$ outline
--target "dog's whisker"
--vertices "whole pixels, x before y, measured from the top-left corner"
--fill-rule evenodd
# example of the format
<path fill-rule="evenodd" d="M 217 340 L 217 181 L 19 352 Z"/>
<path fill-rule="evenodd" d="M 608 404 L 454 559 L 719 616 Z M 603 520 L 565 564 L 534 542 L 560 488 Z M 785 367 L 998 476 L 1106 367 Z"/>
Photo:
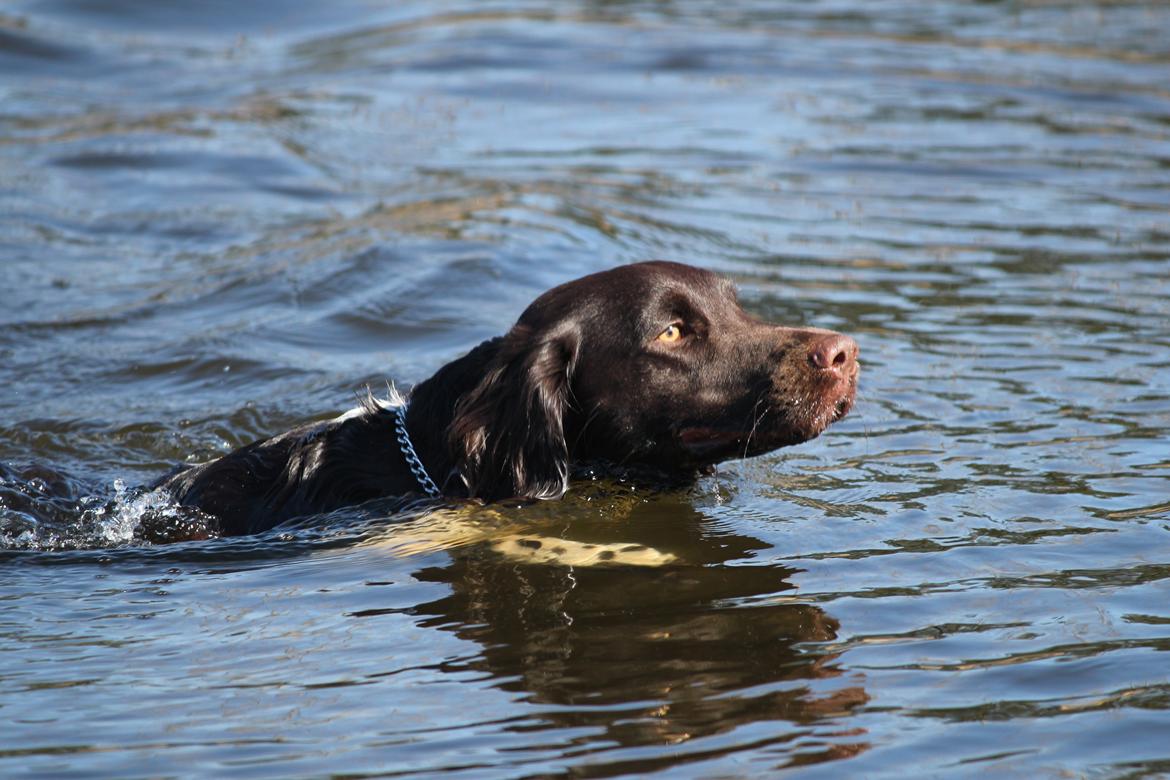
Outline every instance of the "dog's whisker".
<path fill-rule="evenodd" d="M 752 439 L 758 429 L 760 424 L 770 411 L 771 409 L 770 405 L 766 405 L 762 413 L 755 418 L 752 426 L 745 440 L 743 452 L 741 457 L 746 458 L 750 449 Z M 757 401 L 757 407 L 763 400 L 762 398 Z"/>

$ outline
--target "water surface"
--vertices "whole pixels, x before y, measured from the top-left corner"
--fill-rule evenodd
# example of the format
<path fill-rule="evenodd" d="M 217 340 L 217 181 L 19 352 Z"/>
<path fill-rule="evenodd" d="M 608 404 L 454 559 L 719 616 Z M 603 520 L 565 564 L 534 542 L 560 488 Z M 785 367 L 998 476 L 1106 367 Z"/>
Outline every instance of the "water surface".
<path fill-rule="evenodd" d="M 1170 6 L 1158 3 L 523 3 L 155 3 L 138 0 L 11 2 L 0 13 L 0 254 L 6 299 L 0 332 L 0 775 L 15 777 L 603 776 L 972 775 L 1135 777 L 1170 771 L 1170 607 L 1170 45 Z M 864 371 L 857 409 L 817 441 L 723 468 L 684 491 L 603 480 L 581 484 L 563 501 L 532 506 L 399 511 L 371 506 L 308 519 L 255 538 L 154 545 L 135 536 L 144 521 L 175 520 L 171 506 L 137 489 L 168 469 L 348 408 L 366 386 L 409 385 L 509 324 L 540 290 L 582 274 L 653 256 L 693 262 L 733 276 L 750 311 L 774 321 L 843 329 L 861 343 Z M 520 532 L 557 537 L 568 543 L 644 545 L 670 558 L 606 566 L 518 559 L 499 542 Z"/>

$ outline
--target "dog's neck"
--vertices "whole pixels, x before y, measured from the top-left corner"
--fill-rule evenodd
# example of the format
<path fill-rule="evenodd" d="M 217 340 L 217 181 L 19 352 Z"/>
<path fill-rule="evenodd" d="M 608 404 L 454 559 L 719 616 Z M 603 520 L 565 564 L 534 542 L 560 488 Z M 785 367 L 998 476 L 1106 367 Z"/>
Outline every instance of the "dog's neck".
<path fill-rule="evenodd" d="M 453 419 L 458 400 L 478 384 L 498 350 L 503 337 L 497 337 L 482 343 L 463 356 L 442 367 L 433 376 L 416 386 L 411 393 L 405 423 L 416 453 L 444 495 L 451 496 L 464 495 L 465 487 L 454 470 L 457 458 L 448 439 L 448 428 Z"/>

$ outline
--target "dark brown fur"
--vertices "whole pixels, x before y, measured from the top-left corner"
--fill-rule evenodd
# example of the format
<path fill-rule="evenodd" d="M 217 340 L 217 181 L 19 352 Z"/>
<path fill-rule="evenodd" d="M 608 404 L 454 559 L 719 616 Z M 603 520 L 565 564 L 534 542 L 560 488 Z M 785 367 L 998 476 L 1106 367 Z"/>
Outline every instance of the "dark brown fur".
<path fill-rule="evenodd" d="M 702 468 L 727 459 L 755 455 L 815 437 L 852 408 L 859 370 L 855 342 L 831 331 L 770 325 L 742 311 L 730 282 L 701 269 L 674 263 L 652 262 L 619 267 L 556 287 L 535 300 L 506 335 L 485 342 L 417 386 L 411 394 L 406 424 L 423 463 L 446 496 L 494 500 L 512 497 L 559 498 L 568 488 L 572 470 L 580 465 L 630 466 L 690 477 Z M 376 498 L 420 492 L 396 441 L 393 410 L 370 403 L 363 413 L 303 426 L 161 481 L 180 501 L 220 517 L 224 534 L 255 533 L 295 516 L 322 512 Z M 672 341 L 657 338 L 673 324 L 681 337 Z"/>

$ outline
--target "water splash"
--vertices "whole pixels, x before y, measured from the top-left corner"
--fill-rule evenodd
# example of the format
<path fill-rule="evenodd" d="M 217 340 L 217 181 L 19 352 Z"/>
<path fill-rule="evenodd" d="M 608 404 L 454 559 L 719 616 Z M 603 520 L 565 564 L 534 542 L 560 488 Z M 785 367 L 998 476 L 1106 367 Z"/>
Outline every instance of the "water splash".
<path fill-rule="evenodd" d="M 131 543 L 134 539 L 135 532 L 146 513 L 155 508 L 161 508 L 159 502 L 169 500 L 157 491 L 145 492 L 128 490 L 123 479 L 115 479 L 113 483 L 114 493 L 113 497 L 97 506 L 85 510 L 81 517 L 83 527 L 92 528 L 92 541 L 99 542 L 103 546 L 114 546 Z"/>
<path fill-rule="evenodd" d="M 41 467 L 29 467 L 19 472 L 6 470 L 0 474 L 0 549 L 38 550 L 44 551 L 141 546 L 215 536 L 214 519 L 195 509 L 178 505 L 169 494 L 161 490 L 127 486 L 124 480 L 116 479 L 105 489 L 87 489 L 64 475 Z"/>

